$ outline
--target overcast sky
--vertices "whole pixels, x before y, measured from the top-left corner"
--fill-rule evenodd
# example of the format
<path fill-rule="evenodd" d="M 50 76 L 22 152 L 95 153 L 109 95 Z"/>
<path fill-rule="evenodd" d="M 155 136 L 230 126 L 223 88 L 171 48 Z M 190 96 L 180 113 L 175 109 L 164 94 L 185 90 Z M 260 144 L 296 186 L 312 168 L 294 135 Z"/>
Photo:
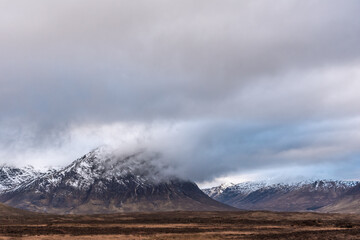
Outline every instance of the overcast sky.
<path fill-rule="evenodd" d="M 65 165 L 99 145 L 109 144 L 125 150 L 139 145 L 162 153 L 175 166 L 179 175 L 198 182 L 205 186 L 222 182 L 266 179 L 319 178 L 360 179 L 360 0 L 297 0 L 262 1 L 258 0 L 196 0 L 151 1 L 91 0 L 1 0 L 0 8 L 0 163 L 19 165 L 33 164 L 37 167 Z"/>

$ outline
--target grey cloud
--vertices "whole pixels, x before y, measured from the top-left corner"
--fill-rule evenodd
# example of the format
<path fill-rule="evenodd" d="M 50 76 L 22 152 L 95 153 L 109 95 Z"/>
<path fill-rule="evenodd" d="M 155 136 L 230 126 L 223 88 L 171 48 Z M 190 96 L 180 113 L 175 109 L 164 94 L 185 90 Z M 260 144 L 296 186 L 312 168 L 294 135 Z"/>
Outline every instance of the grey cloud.
<path fill-rule="evenodd" d="M 217 127 L 203 127 L 199 125 L 187 135 L 181 144 L 189 145 L 187 159 L 193 156 L 199 161 L 192 161 L 194 174 L 205 161 L 209 167 L 205 172 L 210 176 L 231 171 L 234 165 L 249 169 L 259 165 L 268 166 L 284 163 L 288 159 L 297 158 L 296 162 L 306 162 L 315 157 L 322 161 L 334 151 L 340 153 L 337 159 L 356 154 L 355 148 L 343 146 L 337 149 L 323 138 L 314 143 L 317 132 L 310 132 L 308 136 L 300 139 L 283 137 L 287 135 L 298 135 L 296 127 L 332 120 L 344 123 L 327 130 L 346 128 L 345 122 L 360 115 L 354 103 L 360 100 L 355 89 L 359 88 L 360 34 L 360 21 L 357 21 L 360 5 L 359 1 L 279 1 L 275 4 L 268 1 L 117 1 L 113 0 L 95 1 L 91 0 L 83 1 L 7 0 L 0 3 L 0 125 L 1 129 L 0 144 L 2 150 L 29 148 L 48 149 L 50 145 L 67 146 L 71 139 L 71 129 L 94 123 L 99 127 L 119 122 L 143 125 L 159 122 L 170 125 L 180 122 L 221 122 Z M 274 130 L 269 136 L 269 146 L 255 136 Z M 336 142 L 343 135 L 332 135 L 330 139 Z M 358 138 L 351 136 L 347 142 L 349 146 Z M 253 131 L 245 129 L 250 123 L 256 126 Z M 237 138 L 247 136 L 248 142 Z M 289 127 L 271 129 L 277 125 Z M 289 149 L 301 149 L 302 154 Z M 208 139 L 219 139 L 213 143 Z M 199 134 L 192 137 L 191 132 Z M 228 125 L 228 121 L 237 123 Z"/>
<path fill-rule="evenodd" d="M 275 125 L 240 124 L 236 122 L 201 123 L 197 131 L 186 131 L 189 135 L 176 148 L 174 152 L 168 151 L 169 158 L 178 164 L 177 170 L 185 176 L 194 178 L 198 181 L 207 181 L 231 172 L 245 174 L 250 171 L 284 167 L 307 166 L 310 170 L 312 165 L 318 168 L 320 164 L 326 169 L 326 165 L 335 166 L 339 165 L 348 170 L 337 174 L 341 178 L 358 178 L 354 170 L 349 171 L 349 167 L 356 168 L 354 162 L 358 162 L 360 133 L 358 128 L 359 118 L 351 121 L 335 121 L 303 124 Z M 165 154 L 169 144 L 165 144 Z M 192 141 L 187 140 L 196 135 Z M 313 176 L 316 176 L 316 172 L 312 172 Z M 176 143 L 174 139 L 170 144 Z M 284 174 L 289 176 L 290 172 Z"/>
<path fill-rule="evenodd" d="M 82 120 L 98 118 L 102 121 L 125 119 L 138 119 L 184 117 L 198 116 L 199 109 L 206 108 L 209 103 L 221 104 L 222 100 L 247 85 L 273 75 L 278 76 L 292 69 L 315 68 L 359 59 L 360 23 L 355 20 L 360 5 L 355 1 L 341 3 L 337 1 L 324 2 L 292 1 L 282 2 L 274 6 L 269 2 L 242 2 L 234 1 L 222 2 L 216 1 L 192 3 L 188 1 L 176 2 L 159 1 L 135 3 L 120 1 L 80 1 L 76 3 L 66 1 L 56 2 L 36 1 L 31 4 L 21 1 L 17 3 L 5 1 L 3 11 L 14 16 L 3 23 L 1 45 L 2 85 L 6 86 L 1 95 L 3 117 L 12 114 L 34 118 L 44 118 L 50 121 L 71 121 L 77 118 Z"/>

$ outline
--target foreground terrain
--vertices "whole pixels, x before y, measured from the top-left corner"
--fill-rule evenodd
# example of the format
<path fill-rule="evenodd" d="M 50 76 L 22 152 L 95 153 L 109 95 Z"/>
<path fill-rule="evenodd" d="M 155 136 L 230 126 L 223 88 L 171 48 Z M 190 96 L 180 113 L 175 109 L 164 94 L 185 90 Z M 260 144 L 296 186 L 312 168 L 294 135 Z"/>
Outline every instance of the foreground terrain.
<path fill-rule="evenodd" d="M 15 239 L 19 238 L 26 239 L 151 239 L 360 239 L 360 215 L 306 213 L 284 213 L 239 211 L 241 212 L 174 212 L 152 213 L 131 213 L 104 215 L 56 215 L 34 214 L 28 212 L 9 214 L 0 213 L 0 239 Z"/>

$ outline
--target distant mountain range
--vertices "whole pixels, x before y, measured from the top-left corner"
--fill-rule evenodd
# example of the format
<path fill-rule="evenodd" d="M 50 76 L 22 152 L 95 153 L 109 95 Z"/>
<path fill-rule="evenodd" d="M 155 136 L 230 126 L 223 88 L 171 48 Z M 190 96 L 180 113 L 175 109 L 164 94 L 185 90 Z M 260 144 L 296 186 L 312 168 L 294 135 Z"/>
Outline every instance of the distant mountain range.
<path fill-rule="evenodd" d="M 213 188 L 203 189 L 204 192 L 214 199 L 223 203 L 245 210 L 260 210 L 283 211 L 309 211 L 332 212 L 360 213 L 360 183 L 355 181 L 314 180 L 316 181 L 307 181 L 290 184 L 269 184 L 265 182 L 248 182 L 236 184 L 224 184 Z"/>
<path fill-rule="evenodd" d="M 33 211 L 64 214 L 66 213 L 83 214 L 106 213 L 141 211 L 158 211 L 191 210 L 203 211 L 213 210 L 217 211 L 234 210 L 234 208 L 211 199 L 199 189 L 195 183 L 162 174 L 163 168 L 156 163 L 157 154 L 141 151 L 133 154 L 123 155 L 118 155 L 106 148 L 99 148 L 70 163 L 70 165 L 58 170 L 53 170 L 43 173 L 38 172 L 30 168 L 21 169 L 4 166 L 0 168 L 0 202 L 14 207 Z"/>
<path fill-rule="evenodd" d="M 195 183 L 169 175 L 166 164 L 161 164 L 159 154 L 140 151 L 130 154 L 118 154 L 102 146 L 92 151 L 63 168 L 49 170 L 44 172 L 38 171 L 31 167 L 19 168 L 7 166 L 0 166 L 0 202 L 10 206 L 32 211 L 64 214 L 68 213 L 81 214 L 108 213 L 140 211 L 172 211 L 176 210 L 217 211 L 223 211 L 240 209 L 247 210 L 296 211 L 340 212 L 349 213 L 360 213 L 360 183 L 355 181 L 343 181 L 325 180 L 307 181 L 290 184 L 270 184 L 266 182 L 248 182 L 236 184 L 224 184 L 216 187 L 200 190 Z M 0 205 L 2 209 L 8 208 Z"/>

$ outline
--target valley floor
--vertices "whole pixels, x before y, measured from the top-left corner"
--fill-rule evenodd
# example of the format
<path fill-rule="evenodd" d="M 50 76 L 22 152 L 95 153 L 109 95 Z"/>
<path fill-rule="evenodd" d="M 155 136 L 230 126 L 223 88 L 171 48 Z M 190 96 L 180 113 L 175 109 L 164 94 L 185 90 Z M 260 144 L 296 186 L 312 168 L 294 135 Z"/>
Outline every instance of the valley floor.
<path fill-rule="evenodd" d="M 153 213 L 132 213 L 105 215 L 82 216 L 68 215 L 63 216 L 38 214 L 22 216 L 0 216 L 0 239 L 16 239 L 20 238 L 25 240 L 40 239 L 87 239 L 91 240 L 98 239 L 106 240 L 119 239 L 190 239 L 360 239 L 360 215 L 332 214 L 306 213 L 287 213 L 239 211 L 240 212 L 175 212 Z"/>

